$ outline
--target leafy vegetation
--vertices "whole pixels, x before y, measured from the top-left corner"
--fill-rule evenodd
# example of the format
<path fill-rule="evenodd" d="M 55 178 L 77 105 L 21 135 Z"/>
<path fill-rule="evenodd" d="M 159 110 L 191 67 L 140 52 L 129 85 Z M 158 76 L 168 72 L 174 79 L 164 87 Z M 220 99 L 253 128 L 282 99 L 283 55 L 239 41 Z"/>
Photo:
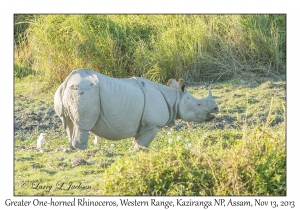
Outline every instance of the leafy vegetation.
<path fill-rule="evenodd" d="M 23 123 L 28 111 L 38 113 L 41 107 L 53 108 L 53 98 L 55 90 L 73 69 L 87 67 L 113 77 L 141 76 L 164 84 L 170 77 L 175 78 L 183 77 L 188 83 L 190 93 L 199 98 L 207 95 L 208 83 L 221 111 L 213 122 L 200 124 L 194 123 L 190 129 L 186 127 L 162 128 L 150 146 L 149 151 L 134 152 L 131 138 L 118 141 L 101 140 L 100 145 L 96 146 L 92 142 L 94 137 L 90 135 L 87 150 L 72 152 L 68 150 L 68 139 L 63 129 L 48 129 L 43 154 L 36 149 L 36 142 L 40 129 L 14 136 L 14 195 L 265 195 L 286 195 L 286 85 L 284 80 L 286 57 L 286 15 L 95 15 L 26 15 L 14 14 L 14 44 L 15 112 Z"/>

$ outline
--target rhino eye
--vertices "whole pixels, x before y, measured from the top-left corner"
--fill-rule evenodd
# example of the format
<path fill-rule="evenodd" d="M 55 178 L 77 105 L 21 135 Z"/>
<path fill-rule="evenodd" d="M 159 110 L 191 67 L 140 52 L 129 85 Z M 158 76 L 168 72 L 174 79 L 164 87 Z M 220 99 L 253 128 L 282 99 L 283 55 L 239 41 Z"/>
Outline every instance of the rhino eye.
<path fill-rule="evenodd" d="M 197 104 L 199 106 L 202 104 L 199 104 L 201 103 Z"/>

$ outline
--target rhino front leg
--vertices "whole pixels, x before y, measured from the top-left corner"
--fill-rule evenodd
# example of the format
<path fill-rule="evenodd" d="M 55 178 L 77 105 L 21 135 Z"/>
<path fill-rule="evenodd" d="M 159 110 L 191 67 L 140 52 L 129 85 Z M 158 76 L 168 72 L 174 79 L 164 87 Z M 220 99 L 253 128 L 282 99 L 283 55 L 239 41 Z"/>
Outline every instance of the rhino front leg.
<path fill-rule="evenodd" d="M 76 124 L 75 123 L 73 129 L 72 142 L 72 146 L 81 150 L 85 150 L 87 147 L 87 145 L 89 132 L 90 131 L 84 130 L 81 128 Z"/>
<path fill-rule="evenodd" d="M 149 145 L 156 135 L 158 131 L 158 127 L 156 127 L 143 133 L 139 135 L 136 135 L 135 138 L 134 144 L 135 142 L 134 150 L 138 150 L 144 147 L 148 147 Z"/>

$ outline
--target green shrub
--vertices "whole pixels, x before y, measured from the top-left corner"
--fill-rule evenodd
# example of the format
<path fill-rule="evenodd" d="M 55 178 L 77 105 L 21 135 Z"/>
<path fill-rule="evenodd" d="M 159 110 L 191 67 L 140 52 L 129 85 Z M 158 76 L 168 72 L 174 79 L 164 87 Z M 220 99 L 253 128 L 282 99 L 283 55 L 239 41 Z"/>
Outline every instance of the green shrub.
<path fill-rule="evenodd" d="M 230 130 L 219 133 L 221 131 L 212 131 L 208 135 L 204 134 L 193 142 L 192 149 L 186 148 L 184 143 L 180 142 L 167 146 L 160 151 L 139 152 L 135 155 L 123 157 L 110 166 L 102 175 L 99 184 L 99 193 L 103 195 L 204 195 L 278 195 L 286 195 L 286 164 L 284 127 L 280 127 L 275 133 L 273 129 L 267 127 L 263 128 L 240 130 L 238 137 L 235 130 Z"/>
<path fill-rule="evenodd" d="M 189 150 L 178 147 L 176 150 L 166 150 L 159 152 L 140 153 L 136 155 L 123 158 L 106 170 L 101 178 L 100 189 L 103 189 L 100 194 L 109 195 L 187 195 L 203 195 L 210 194 L 209 190 L 212 186 L 212 179 L 211 174 L 207 173 L 205 169 L 200 166 L 195 165 L 192 161 L 192 155 Z"/>

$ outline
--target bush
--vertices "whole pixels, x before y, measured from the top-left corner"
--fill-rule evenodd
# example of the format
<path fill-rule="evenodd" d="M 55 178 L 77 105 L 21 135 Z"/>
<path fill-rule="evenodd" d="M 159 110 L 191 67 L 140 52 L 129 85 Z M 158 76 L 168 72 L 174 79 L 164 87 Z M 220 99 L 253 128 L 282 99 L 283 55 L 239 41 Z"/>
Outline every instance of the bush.
<path fill-rule="evenodd" d="M 229 130 L 225 131 L 221 134 L 215 131 L 203 135 L 194 142 L 192 149 L 187 149 L 182 141 L 180 141 L 158 152 L 139 152 L 136 154 L 123 157 L 110 166 L 101 176 L 98 188 L 101 195 L 174 195 L 178 196 L 183 195 L 195 196 L 200 195 L 266 195 L 286 195 L 286 166 L 285 143 L 285 132 L 284 127 L 279 127 L 277 133 L 269 127 L 258 127 L 254 129 L 245 128 L 239 131 L 238 136 L 235 130 Z"/>

